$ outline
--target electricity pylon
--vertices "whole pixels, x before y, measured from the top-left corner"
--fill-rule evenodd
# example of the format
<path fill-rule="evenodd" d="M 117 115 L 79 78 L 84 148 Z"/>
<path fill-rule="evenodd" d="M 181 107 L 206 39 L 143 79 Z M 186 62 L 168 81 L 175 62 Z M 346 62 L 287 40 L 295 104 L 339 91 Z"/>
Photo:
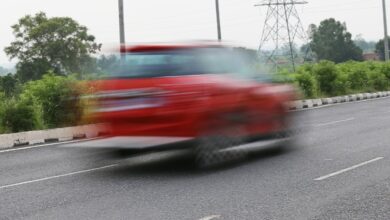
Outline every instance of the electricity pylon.
<path fill-rule="evenodd" d="M 267 11 L 261 37 L 259 48 L 259 54 L 263 61 L 268 64 L 272 64 L 277 70 L 281 63 L 289 63 L 295 72 L 296 65 L 312 58 L 310 47 L 308 47 L 308 36 L 303 26 L 295 5 L 301 5 L 309 3 L 305 1 L 285 0 L 264 0 L 260 3 L 254 6 L 258 6 L 267 7 Z M 302 53 L 296 47 L 298 42 L 303 45 L 307 45 L 307 49 Z M 286 61 L 286 57 L 288 57 Z"/>

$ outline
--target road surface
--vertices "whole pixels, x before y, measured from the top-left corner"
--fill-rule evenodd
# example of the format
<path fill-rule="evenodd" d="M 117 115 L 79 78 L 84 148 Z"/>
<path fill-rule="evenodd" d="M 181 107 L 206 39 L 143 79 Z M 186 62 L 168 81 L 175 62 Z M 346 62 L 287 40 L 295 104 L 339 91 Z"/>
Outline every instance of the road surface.
<path fill-rule="evenodd" d="M 180 220 L 219 219 L 390 219 L 390 98 L 384 98 L 362 102 L 337 105 L 305 111 L 301 123 L 311 126 L 297 146 L 284 151 L 261 149 L 248 160 L 213 170 L 201 171 L 194 169 L 188 162 L 188 152 L 180 151 L 148 154 L 123 161 L 112 160 L 104 157 L 106 151 L 90 151 L 75 149 L 65 149 L 55 145 L 40 146 L 32 148 L 0 151 L 0 219 L 176 219 Z"/>

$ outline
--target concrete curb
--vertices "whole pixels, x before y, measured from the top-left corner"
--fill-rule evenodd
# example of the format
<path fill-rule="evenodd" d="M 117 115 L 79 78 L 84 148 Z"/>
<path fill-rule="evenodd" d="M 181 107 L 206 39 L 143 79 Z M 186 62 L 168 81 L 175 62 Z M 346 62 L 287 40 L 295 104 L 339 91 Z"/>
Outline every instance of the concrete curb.
<path fill-rule="evenodd" d="M 323 103 L 321 99 L 314 99 L 313 101 L 312 99 L 313 105 L 313 107 L 318 107 L 323 105 Z"/>
<path fill-rule="evenodd" d="M 323 98 L 322 101 L 323 105 L 328 105 L 333 104 L 333 99 L 331 98 Z"/>
<path fill-rule="evenodd" d="M 349 100 L 352 101 L 357 101 L 357 95 L 349 95 Z"/>
<path fill-rule="evenodd" d="M 302 100 L 303 106 L 303 108 L 313 108 L 314 107 L 313 102 L 312 100 Z"/>
<path fill-rule="evenodd" d="M 309 109 L 318 107 L 322 106 L 338 104 L 345 103 L 360 101 L 379 98 L 388 97 L 390 96 L 390 91 L 382 91 L 384 92 L 368 93 L 352 94 L 350 95 L 333 97 L 329 98 L 316 99 L 302 100 L 298 100 L 290 103 L 289 108 L 290 110 L 294 110 Z"/>
<path fill-rule="evenodd" d="M 105 125 L 99 124 L 94 125 L 87 125 L 75 127 L 60 128 L 56 129 L 35 131 L 25 132 L 10 134 L 6 134 L 0 135 L 0 149 L 12 148 L 13 147 L 33 145 L 40 144 L 67 141 L 86 138 L 93 138 L 98 137 L 102 134 L 106 133 L 107 129 Z"/>

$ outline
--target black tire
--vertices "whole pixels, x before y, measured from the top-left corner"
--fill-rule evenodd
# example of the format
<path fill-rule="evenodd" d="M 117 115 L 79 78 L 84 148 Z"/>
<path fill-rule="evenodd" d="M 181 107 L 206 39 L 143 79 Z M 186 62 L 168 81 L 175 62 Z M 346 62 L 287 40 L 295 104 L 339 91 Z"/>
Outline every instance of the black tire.
<path fill-rule="evenodd" d="M 247 156 L 247 152 L 245 150 L 237 149 L 229 149 L 245 143 L 245 134 L 242 129 L 242 126 L 233 126 L 229 128 L 218 129 L 206 133 L 199 138 L 195 147 L 195 163 L 198 168 L 209 168 L 221 165 L 230 162 L 236 161 L 244 158 Z"/>

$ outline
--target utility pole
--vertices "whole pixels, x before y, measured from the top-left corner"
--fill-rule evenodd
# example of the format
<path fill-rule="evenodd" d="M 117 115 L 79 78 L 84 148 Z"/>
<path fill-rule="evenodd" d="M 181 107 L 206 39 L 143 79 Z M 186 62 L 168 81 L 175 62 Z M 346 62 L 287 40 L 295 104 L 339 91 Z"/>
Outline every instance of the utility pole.
<path fill-rule="evenodd" d="M 119 35 L 120 41 L 121 53 L 122 51 L 122 47 L 126 46 L 125 35 L 125 24 L 124 19 L 123 4 L 123 0 L 118 0 L 119 12 Z M 121 56 L 122 62 L 124 59 L 125 58 L 123 53 L 120 54 L 122 54 Z"/>
<path fill-rule="evenodd" d="M 388 62 L 389 60 L 389 47 L 387 25 L 387 17 L 386 8 L 386 4 L 385 0 L 382 0 L 383 11 L 384 27 L 384 45 L 385 61 Z"/>
<path fill-rule="evenodd" d="M 221 29 L 220 18 L 219 4 L 219 0 L 215 0 L 216 8 L 217 25 L 218 37 L 218 41 L 221 41 L 222 39 Z"/>

